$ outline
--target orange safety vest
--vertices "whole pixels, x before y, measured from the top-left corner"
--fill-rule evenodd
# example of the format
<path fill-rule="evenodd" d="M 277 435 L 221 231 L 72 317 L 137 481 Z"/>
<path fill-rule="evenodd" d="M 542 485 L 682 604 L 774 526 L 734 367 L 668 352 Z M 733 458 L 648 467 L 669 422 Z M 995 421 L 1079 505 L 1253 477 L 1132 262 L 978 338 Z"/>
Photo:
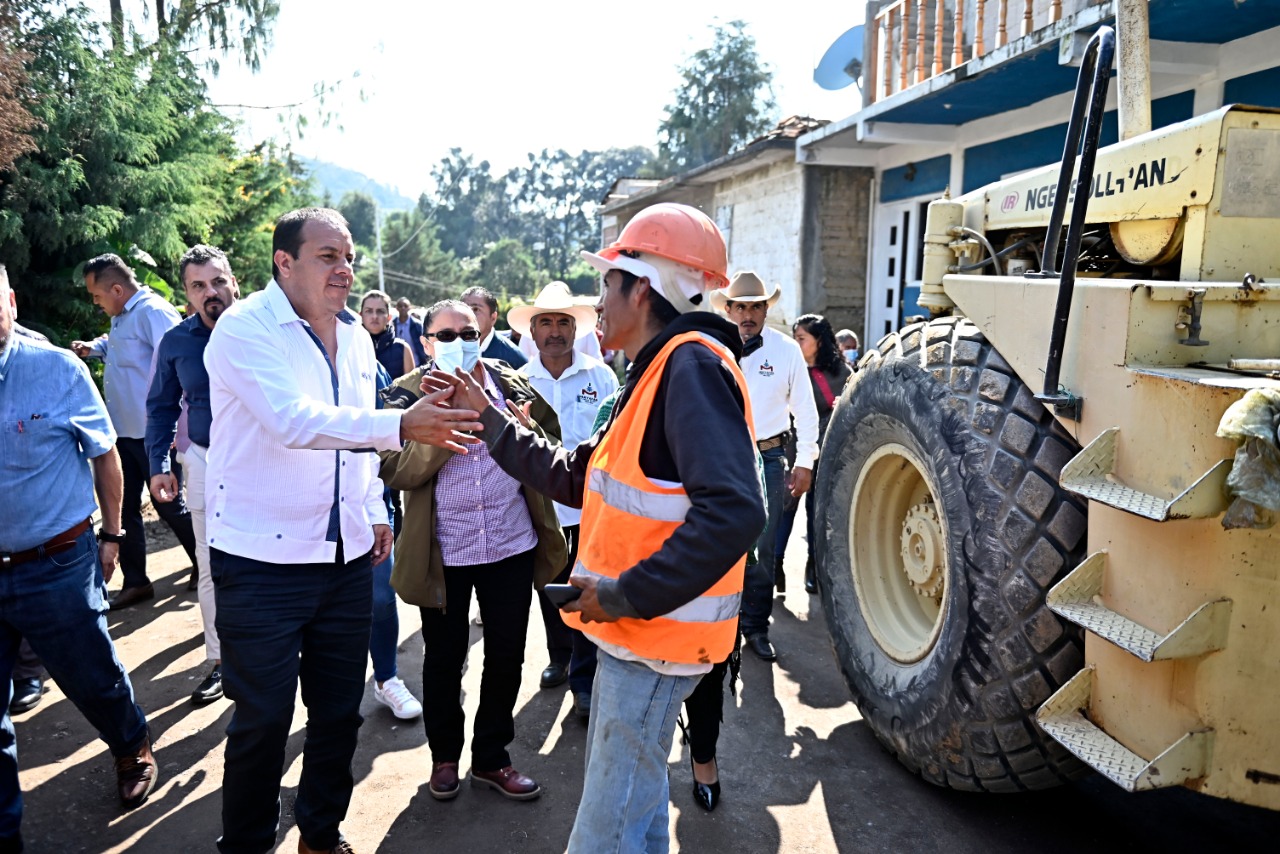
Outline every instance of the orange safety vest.
<path fill-rule="evenodd" d="M 697 331 L 677 335 L 662 348 L 636 385 L 625 408 L 617 416 L 591 457 L 581 519 L 579 554 L 572 574 L 615 578 L 659 550 L 665 542 L 684 522 L 691 503 L 682 484 L 658 485 L 645 476 L 640 467 L 640 449 L 667 361 L 676 348 L 687 343 L 705 346 L 717 354 L 736 379 L 746 405 L 745 424 L 754 437 L 747 384 L 730 350 Z M 566 624 L 608 643 L 626 648 L 639 657 L 677 663 L 715 663 L 727 658 L 734 646 L 746 561 L 745 555 L 702 595 L 666 614 L 652 619 L 622 618 L 614 622 L 583 622 L 577 613 L 561 612 Z M 707 452 L 715 453 L 714 442 L 708 442 Z"/>

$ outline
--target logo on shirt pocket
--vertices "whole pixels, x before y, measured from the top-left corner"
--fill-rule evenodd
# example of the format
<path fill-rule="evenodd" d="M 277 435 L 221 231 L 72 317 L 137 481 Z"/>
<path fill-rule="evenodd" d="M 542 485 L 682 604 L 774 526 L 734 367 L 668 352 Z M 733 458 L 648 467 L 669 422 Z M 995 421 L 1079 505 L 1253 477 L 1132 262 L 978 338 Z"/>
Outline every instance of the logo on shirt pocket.
<path fill-rule="evenodd" d="M 582 388 L 577 396 L 577 402 L 589 404 L 599 404 L 599 395 L 598 391 L 594 389 L 593 384 L 589 382 L 584 388 Z"/>
<path fill-rule="evenodd" d="M 759 375 L 763 377 L 770 377 L 774 376 L 775 370 L 773 366 L 766 360 L 758 369 Z"/>

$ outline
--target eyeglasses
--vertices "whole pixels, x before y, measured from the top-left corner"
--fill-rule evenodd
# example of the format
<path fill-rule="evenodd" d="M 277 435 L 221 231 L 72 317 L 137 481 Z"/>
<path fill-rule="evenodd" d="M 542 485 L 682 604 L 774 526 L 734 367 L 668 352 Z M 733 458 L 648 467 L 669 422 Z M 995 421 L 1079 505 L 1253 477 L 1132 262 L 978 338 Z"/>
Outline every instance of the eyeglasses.
<path fill-rule="evenodd" d="M 462 340 L 468 342 L 473 342 L 479 340 L 480 334 L 478 330 L 469 328 L 459 332 L 452 330 L 442 330 L 438 332 L 430 333 L 425 333 L 424 337 L 433 338 L 442 343 L 449 343 L 460 338 Z"/>

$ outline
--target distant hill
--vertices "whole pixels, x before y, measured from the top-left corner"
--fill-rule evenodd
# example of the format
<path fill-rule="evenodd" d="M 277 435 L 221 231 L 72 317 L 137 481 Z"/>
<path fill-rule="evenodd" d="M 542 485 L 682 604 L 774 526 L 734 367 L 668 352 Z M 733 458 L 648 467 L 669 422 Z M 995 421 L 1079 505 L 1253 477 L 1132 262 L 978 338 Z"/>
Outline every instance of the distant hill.
<path fill-rule="evenodd" d="M 299 158 L 314 179 L 316 191 L 322 195 L 327 191 L 333 203 L 337 204 L 348 191 L 361 191 L 370 194 L 383 210 L 404 210 L 412 208 L 416 205 L 416 200 L 401 194 L 398 188 L 377 182 L 360 172 L 336 164 L 304 158 Z"/>

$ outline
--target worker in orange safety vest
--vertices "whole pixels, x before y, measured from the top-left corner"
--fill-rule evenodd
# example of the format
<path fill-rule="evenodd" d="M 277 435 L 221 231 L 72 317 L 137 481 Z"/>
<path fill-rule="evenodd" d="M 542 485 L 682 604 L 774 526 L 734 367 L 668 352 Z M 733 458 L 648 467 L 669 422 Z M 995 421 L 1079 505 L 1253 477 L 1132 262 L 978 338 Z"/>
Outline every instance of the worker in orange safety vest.
<path fill-rule="evenodd" d="M 682 204 L 659 204 L 637 213 L 609 248 L 582 256 L 602 273 L 602 347 L 623 350 L 632 363 L 620 398 L 604 428 L 575 448 L 555 447 L 520 425 L 520 412 L 499 412 L 469 377 L 435 373 L 434 382 L 453 386 L 452 405 L 481 411 L 482 435 L 494 460 L 513 477 L 559 502 L 583 508 L 579 559 L 569 581 L 582 595 L 562 608 L 566 623 L 585 632 L 599 647 L 599 664 L 593 690 L 583 793 L 569 844 L 570 852 L 663 851 L 669 847 L 667 763 L 680 706 L 702 677 L 734 649 L 746 554 L 766 522 L 745 380 L 737 366 L 742 344 L 735 326 L 711 312 L 707 295 L 728 281 L 725 242 L 715 224 L 700 211 Z"/>

